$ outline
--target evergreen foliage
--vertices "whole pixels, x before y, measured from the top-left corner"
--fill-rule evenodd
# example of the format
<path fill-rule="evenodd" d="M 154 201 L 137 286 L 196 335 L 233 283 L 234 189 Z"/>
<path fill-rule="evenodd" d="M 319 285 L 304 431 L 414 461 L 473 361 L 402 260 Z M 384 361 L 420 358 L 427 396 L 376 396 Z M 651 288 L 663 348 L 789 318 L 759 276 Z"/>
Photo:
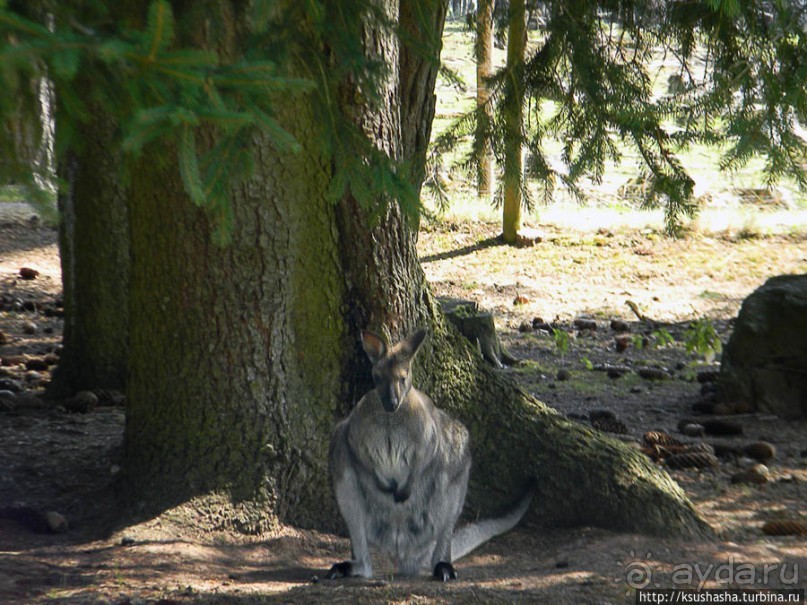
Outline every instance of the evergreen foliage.
<path fill-rule="evenodd" d="M 250 11 L 251 32 L 238 32 L 240 53 L 223 52 L 216 17 L 210 19 L 212 32 L 187 32 L 182 19 L 193 11 L 211 10 L 207 2 L 184 3 L 156 0 L 115 4 L 80 0 L 17 3 L 0 0 L 0 127 L 11 133 L 15 124 L 39 124 L 32 82 L 46 77 L 56 89 L 57 158 L 64 159 L 69 152 L 79 150 L 91 132 L 94 111 L 104 111 L 120 126 L 116 147 L 134 160 L 148 150 L 149 160 L 176 163 L 189 200 L 208 211 L 214 226 L 214 240 L 223 244 L 230 238 L 232 215 L 227 192 L 251 173 L 254 131 L 262 131 L 279 151 L 294 153 L 302 148 L 275 111 L 278 98 L 295 95 L 321 109 L 323 119 L 318 144 L 333 166 L 332 196 L 336 200 L 348 191 L 366 208 L 381 208 L 390 197 L 399 199 L 408 214 L 417 214 L 416 190 L 403 175 L 409 174 L 396 159 L 375 146 L 342 100 L 349 89 L 371 108 L 384 101 L 375 93 L 389 66 L 367 54 L 364 44 L 367 24 L 392 31 L 395 25 L 369 1 L 334 3 L 323 0 L 300 3 L 263 0 L 234 4 L 236 10 Z M 0 179 L 37 188 L 30 164 L 16 154 L 14 136 L 0 138 Z"/>
<path fill-rule="evenodd" d="M 786 174 L 806 188 L 805 168 L 807 144 L 798 132 L 807 122 L 807 4 L 793 0 L 715 0 L 656 2 L 639 2 L 632 0 L 550 0 L 533 4 L 541 9 L 544 21 L 536 48 L 523 64 L 514 67 L 515 74 L 503 69 L 491 79 L 494 120 L 489 121 L 480 108 L 460 118 L 433 143 L 433 159 L 472 135 L 479 125 L 491 138 L 498 163 L 503 163 L 505 152 L 505 110 L 510 80 L 523 82 L 527 108 L 522 143 L 528 150 L 527 173 L 539 182 L 543 198 L 550 199 L 556 183 L 561 182 L 576 196 L 583 197 L 578 180 L 585 175 L 599 183 L 608 160 L 618 161 L 621 156 L 619 141 L 633 146 L 643 159 L 642 176 L 647 184 L 645 202 L 649 205 L 664 203 L 668 229 L 674 232 L 682 215 L 692 215 L 693 181 L 675 155 L 693 143 L 726 143 L 720 167 L 734 171 L 757 154 L 766 157 L 765 174 L 769 185 Z M 679 88 L 659 97 L 652 93 L 652 63 L 660 54 L 677 62 Z M 556 170 L 549 162 L 544 143 L 551 136 L 562 141 L 565 170 Z M 463 161 L 463 167 L 474 174 L 478 142 Z M 551 101 L 555 111 L 545 112 L 544 101 Z"/>

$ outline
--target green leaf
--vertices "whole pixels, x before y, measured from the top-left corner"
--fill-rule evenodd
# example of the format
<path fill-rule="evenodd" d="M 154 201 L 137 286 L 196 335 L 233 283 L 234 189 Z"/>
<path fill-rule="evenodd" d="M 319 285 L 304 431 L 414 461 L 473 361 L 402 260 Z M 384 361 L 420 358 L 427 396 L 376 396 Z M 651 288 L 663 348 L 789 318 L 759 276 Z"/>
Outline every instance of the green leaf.
<path fill-rule="evenodd" d="M 148 61 L 154 61 L 159 53 L 165 50 L 173 43 L 174 33 L 174 20 L 172 11 L 169 3 L 165 0 L 155 0 L 149 7 L 147 22 L 146 34 L 148 39 Z"/>
<path fill-rule="evenodd" d="M 65 80 L 72 80 L 78 71 L 80 63 L 81 53 L 76 49 L 65 49 L 60 52 L 54 53 L 52 56 L 51 65 L 57 78 Z"/>
<path fill-rule="evenodd" d="M 198 206 L 203 206 L 206 202 L 206 198 L 199 168 L 198 158 L 196 150 L 194 128 L 186 124 L 180 131 L 180 135 L 177 144 L 178 161 L 181 178 L 186 192 L 194 203 Z"/>
<path fill-rule="evenodd" d="M 128 53 L 132 52 L 132 48 L 131 45 L 121 40 L 115 39 L 110 39 L 104 41 L 98 48 L 97 52 L 99 59 L 103 62 L 109 64 L 124 59 Z"/>
<path fill-rule="evenodd" d="M 237 130 L 255 123 L 256 119 L 249 111 L 233 111 L 225 109 L 213 108 L 204 108 L 199 110 L 197 114 L 199 118 L 216 126 L 226 131 L 232 131 Z"/>

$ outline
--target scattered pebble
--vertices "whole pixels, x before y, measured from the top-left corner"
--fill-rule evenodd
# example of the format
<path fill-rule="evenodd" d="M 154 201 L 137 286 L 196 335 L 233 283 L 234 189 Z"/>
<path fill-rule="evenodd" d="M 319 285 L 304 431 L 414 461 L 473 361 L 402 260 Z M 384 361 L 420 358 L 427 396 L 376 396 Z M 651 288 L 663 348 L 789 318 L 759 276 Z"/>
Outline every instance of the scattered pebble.
<path fill-rule="evenodd" d="M 628 323 L 622 320 L 612 319 L 610 323 L 610 327 L 612 331 L 619 332 L 629 332 L 630 328 Z"/>
<path fill-rule="evenodd" d="M 743 449 L 744 453 L 748 456 L 759 462 L 767 462 L 776 457 L 776 448 L 771 443 L 764 441 L 759 441 L 747 445 Z"/>
<path fill-rule="evenodd" d="M 687 436 L 693 437 L 697 437 L 701 436 L 705 433 L 705 429 L 703 425 L 696 423 L 687 423 L 682 426 L 680 430 L 681 433 Z"/>
<path fill-rule="evenodd" d="M 19 271 L 19 276 L 24 280 L 32 280 L 37 278 L 40 274 L 38 270 L 28 267 L 22 267 Z"/>

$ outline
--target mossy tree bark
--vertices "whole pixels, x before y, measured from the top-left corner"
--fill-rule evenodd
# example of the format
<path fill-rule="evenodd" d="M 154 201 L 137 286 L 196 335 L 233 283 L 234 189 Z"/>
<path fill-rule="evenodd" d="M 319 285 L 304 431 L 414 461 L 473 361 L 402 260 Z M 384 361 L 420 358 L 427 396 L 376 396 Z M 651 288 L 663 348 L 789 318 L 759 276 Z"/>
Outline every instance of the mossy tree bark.
<path fill-rule="evenodd" d="M 335 205 L 328 197 L 332 166 L 317 143 L 320 110 L 309 97 L 278 99 L 281 120 L 303 145 L 300 154 L 279 153 L 263 136 L 253 138 L 257 161 L 253 177 L 232 189 L 233 233 L 227 248 L 213 245 L 211 217 L 190 203 L 171 163 L 142 161 L 128 193 L 131 240 L 129 378 L 127 389 L 126 474 L 130 497 L 152 510 L 192 500 L 209 515 L 205 522 L 259 531 L 277 520 L 329 529 L 340 526 L 326 471 L 327 444 L 334 423 L 369 387 L 369 366 L 358 344 L 359 329 L 371 327 L 396 340 L 423 325 L 432 335 L 417 367 L 417 384 L 471 429 L 475 461 L 467 509 L 472 514 L 488 514 L 520 492 L 529 476 L 540 480 L 534 513 L 547 524 L 584 524 L 669 534 L 699 533 L 704 527 L 679 488 L 638 453 L 562 419 L 488 366 L 446 320 L 430 293 L 416 253 L 416 232 L 393 202 L 377 221 L 348 194 Z M 384 56 L 391 68 L 381 96 L 386 104 L 371 114 L 363 107 L 350 108 L 380 147 L 399 160 L 423 159 L 433 112 L 433 87 L 436 65 L 425 57 L 403 52 L 391 32 L 373 32 L 371 53 Z M 241 3 L 211 0 L 189 25 L 191 40 L 235 50 L 246 20 Z M 384 4 L 406 29 L 431 24 L 438 34 L 445 18 L 446 2 L 421 3 L 417 12 L 405 1 Z M 416 137 L 403 133 L 408 119 L 423 120 Z"/>

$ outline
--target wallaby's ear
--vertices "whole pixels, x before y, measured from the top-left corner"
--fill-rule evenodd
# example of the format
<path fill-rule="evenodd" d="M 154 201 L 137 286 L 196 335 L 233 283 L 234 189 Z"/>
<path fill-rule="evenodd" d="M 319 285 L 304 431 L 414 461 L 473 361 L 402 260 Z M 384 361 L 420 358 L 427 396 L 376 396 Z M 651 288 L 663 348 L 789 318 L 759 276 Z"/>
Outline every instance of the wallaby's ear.
<path fill-rule="evenodd" d="M 361 334 L 362 343 L 364 350 L 372 362 L 375 364 L 387 354 L 387 346 L 383 338 L 372 332 L 364 329 Z"/>
<path fill-rule="evenodd" d="M 419 329 L 405 339 L 402 343 L 401 350 L 411 359 L 417 352 L 424 341 L 427 333 L 425 329 Z"/>

